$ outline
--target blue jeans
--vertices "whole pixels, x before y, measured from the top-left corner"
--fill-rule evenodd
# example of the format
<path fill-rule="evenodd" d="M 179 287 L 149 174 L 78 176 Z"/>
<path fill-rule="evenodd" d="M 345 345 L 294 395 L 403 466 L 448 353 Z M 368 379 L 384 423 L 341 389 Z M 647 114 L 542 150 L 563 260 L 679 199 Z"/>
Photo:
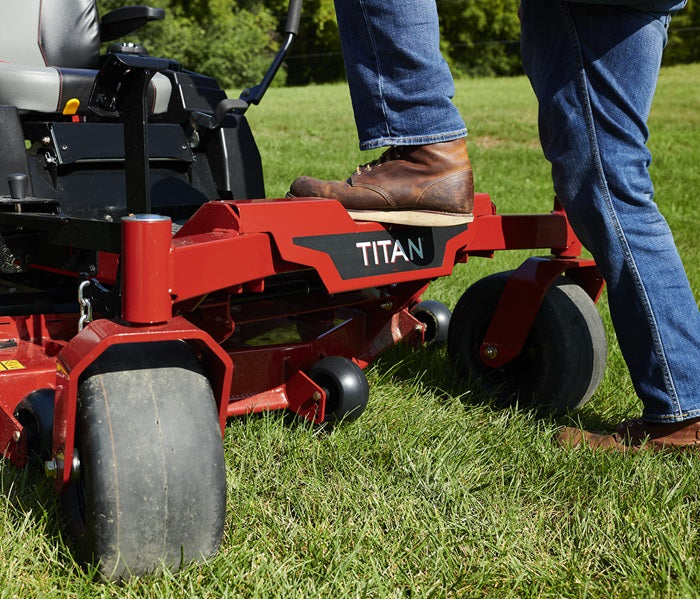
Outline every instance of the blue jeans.
<path fill-rule="evenodd" d="M 700 314 L 669 228 L 654 201 L 654 189 L 648 172 L 651 156 L 645 145 L 648 137 L 647 121 L 672 12 L 682 7 L 685 2 L 650 0 L 621 0 L 604 4 L 571 3 L 560 0 L 522 0 L 522 61 L 539 101 L 539 124 L 542 147 L 551 164 L 555 192 L 564 205 L 576 233 L 594 257 L 607 282 L 610 310 L 619 343 L 637 392 L 644 405 L 643 418 L 653 422 L 674 422 L 700 416 Z"/>
<path fill-rule="evenodd" d="M 454 83 L 449 69 L 440 51 L 439 28 L 435 0 L 334 0 L 356 124 L 362 150 L 399 145 L 421 145 L 452 140 L 467 136 L 465 123 L 451 100 L 454 94 Z"/>

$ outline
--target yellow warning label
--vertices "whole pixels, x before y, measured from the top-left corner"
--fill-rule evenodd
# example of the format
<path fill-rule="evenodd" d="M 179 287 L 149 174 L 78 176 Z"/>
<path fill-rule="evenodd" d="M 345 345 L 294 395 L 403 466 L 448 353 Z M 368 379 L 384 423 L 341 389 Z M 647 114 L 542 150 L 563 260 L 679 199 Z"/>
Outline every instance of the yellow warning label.
<path fill-rule="evenodd" d="M 6 360 L 4 361 L 0 361 L 0 370 L 16 370 L 25 368 L 26 367 L 16 360 Z"/>

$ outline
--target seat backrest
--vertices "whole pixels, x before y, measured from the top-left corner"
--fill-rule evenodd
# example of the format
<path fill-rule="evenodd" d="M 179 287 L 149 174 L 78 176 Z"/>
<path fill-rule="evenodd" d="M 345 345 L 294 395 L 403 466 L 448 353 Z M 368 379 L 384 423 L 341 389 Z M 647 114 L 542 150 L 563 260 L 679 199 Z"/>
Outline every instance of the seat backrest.
<path fill-rule="evenodd" d="M 74 68 L 95 68 L 99 54 L 100 36 L 100 25 L 95 0 L 0 0 L 0 61 L 30 66 L 54 66 Z"/>

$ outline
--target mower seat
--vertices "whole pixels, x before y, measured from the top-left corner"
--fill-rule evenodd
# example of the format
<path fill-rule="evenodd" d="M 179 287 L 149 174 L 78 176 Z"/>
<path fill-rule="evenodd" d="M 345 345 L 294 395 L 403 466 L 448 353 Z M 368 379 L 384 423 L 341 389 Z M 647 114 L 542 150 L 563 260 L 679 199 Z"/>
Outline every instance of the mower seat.
<path fill-rule="evenodd" d="M 162 18 L 162 11 L 145 7 L 127 7 L 108 13 L 100 25 L 95 0 L 0 0 L 0 105 L 12 105 L 23 111 L 73 114 L 87 112 L 89 99 L 98 69 L 100 42 L 125 34 L 149 20 Z M 172 87 L 167 77 L 158 72 L 151 81 L 149 103 L 151 112 L 158 114 L 166 111 L 169 103 Z"/>

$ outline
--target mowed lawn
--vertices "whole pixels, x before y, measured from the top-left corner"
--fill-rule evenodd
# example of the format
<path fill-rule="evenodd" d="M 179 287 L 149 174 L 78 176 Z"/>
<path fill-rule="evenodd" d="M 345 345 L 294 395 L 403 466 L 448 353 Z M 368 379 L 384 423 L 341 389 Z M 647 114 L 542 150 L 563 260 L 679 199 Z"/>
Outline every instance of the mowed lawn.
<path fill-rule="evenodd" d="M 37 469 L 17 470 L 6 462 L 0 464 L 0 598 L 83 597 L 697 597 L 700 586 L 700 456 L 672 454 L 623 456 L 561 449 L 552 440 L 558 427 L 572 419 L 587 426 L 606 427 L 641 412 L 616 344 L 603 297 L 600 304 L 610 343 L 607 373 L 593 399 L 580 412 L 556 420 L 513 408 L 497 409 L 453 377 L 444 350 L 393 348 L 367 369 L 371 390 L 369 407 L 359 420 L 327 434 L 287 420 L 278 413 L 229 422 L 225 437 L 228 477 L 228 512 L 223 546 L 215 559 L 180 572 L 136 579 L 120 587 L 98 583 L 75 562 L 59 530 L 57 501 L 51 485 Z M 525 78 L 459 80 L 455 99 L 470 128 L 469 146 L 478 190 L 490 193 L 500 212 L 545 212 L 551 209 L 553 193 L 536 134 L 536 105 Z M 267 196 L 283 196 L 291 180 L 301 174 L 340 179 L 374 156 L 358 152 L 349 98 L 344 84 L 314 87 L 270 90 L 262 104 L 248 112 L 265 164 Z M 663 69 L 650 124 L 653 175 L 659 204 L 674 232 L 696 296 L 700 297 L 700 252 L 697 237 L 700 220 L 700 64 Z M 478 258 L 457 267 L 451 277 L 434 282 L 425 296 L 453 305 L 467 286 L 485 275 L 519 265 L 529 252 L 502 252 L 492 260 Z"/>

